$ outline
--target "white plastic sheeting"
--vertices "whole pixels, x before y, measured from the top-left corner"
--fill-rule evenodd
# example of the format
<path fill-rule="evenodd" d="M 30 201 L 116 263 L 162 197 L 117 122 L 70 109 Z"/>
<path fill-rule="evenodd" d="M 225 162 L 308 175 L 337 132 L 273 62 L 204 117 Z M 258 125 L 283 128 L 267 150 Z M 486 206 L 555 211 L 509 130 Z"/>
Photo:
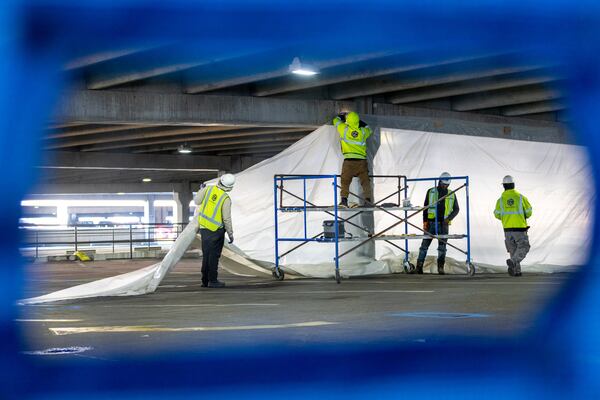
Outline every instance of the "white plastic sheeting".
<path fill-rule="evenodd" d="M 377 147 L 373 162 L 375 175 L 405 175 L 409 177 L 435 177 L 445 170 L 454 176 L 468 175 L 470 179 L 471 241 L 473 262 L 484 271 L 504 271 L 506 255 L 501 224 L 492 216 L 495 203 L 502 191 L 501 180 L 507 174 L 514 175 L 517 189 L 528 197 L 533 207 L 530 235 L 532 249 L 524 263 L 524 271 L 560 271 L 585 262 L 589 252 L 592 215 L 595 195 L 585 149 L 577 146 L 413 131 L 384 129 L 373 137 L 371 147 Z M 279 154 L 238 174 L 235 188 L 230 192 L 237 252 L 224 251 L 223 264 L 239 275 L 249 270 L 252 276 L 266 276 L 274 260 L 274 174 L 330 175 L 339 173 L 342 161 L 337 135 L 333 126 L 323 126 Z M 136 271 L 77 286 L 34 298 L 23 300 L 19 304 L 30 304 L 102 296 L 122 296 L 152 293 L 195 240 L 197 221 L 193 219 L 161 262 Z M 343 259 L 341 269 L 343 276 L 382 274 L 402 271 L 403 253 L 386 243 L 378 241 L 374 258 L 357 252 Z M 327 277 L 333 274 L 333 244 L 311 243 L 281 259 L 286 271 L 306 276 Z M 287 181 L 284 187 L 302 198 L 305 189 L 308 201 L 317 205 L 333 205 L 334 189 L 330 180 L 308 181 L 306 189 L 301 181 Z M 305 234 L 302 213 L 281 213 L 279 217 L 279 236 L 300 238 Z M 461 212 L 451 226 L 451 233 L 466 233 L 466 198 L 464 189 L 457 194 Z M 322 231 L 322 220 L 333 217 L 314 212 L 308 213 L 306 235 L 310 237 Z M 376 200 L 397 190 L 397 181 L 393 179 L 376 179 L 374 186 Z M 426 191 L 433 183 L 410 184 L 409 193 L 414 205 L 422 204 Z M 450 271 L 459 271 L 465 256 L 450 247 L 448 251 Z M 398 221 L 381 212 L 374 212 L 376 232 Z M 284 193 L 284 205 L 302 205 L 299 200 Z M 410 247 L 412 260 L 420 244 L 420 240 L 410 240 Z M 298 244 L 285 242 L 280 248 L 280 254 Z M 388 233 L 405 233 L 402 224 Z M 351 242 L 340 244 L 341 252 L 357 242 Z M 466 240 L 451 241 L 464 249 Z M 430 255 L 436 255 L 436 241 L 430 248 Z M 421 217 L 415 216 L 414 223 L 420 225 Z M 453 182 L 451 188 L 459 186 L 458 182 Z"/>
<path fill-rule="evenodd" d="M 21 300 L 19 304 L 24 305 L 85 298 L 107 296 L 126 296 L 144 294 L 154 292 L 162 280 L 181 258 L 185 252 L 191 245 L 195 238 L 198 225 L 195 218 L 182 232 L 162 261 L 144 268 L 116 276 L 102 279 L 62 290 L 38 297 Z"/>
<path fill-rule="evenodd" d="M 594 190 L 585 149 L 579 146 L 400 130 L 382 129 L 378 138 L 380 143 L 374 158 L 374 173 L 380 175 L 405 175 L 409 177 L 434 177 L 447 170 L 454 176 L 468 175 L 470 179 L 471 232 L 472 260 L 477 264 L 485 265 L 487 270 L 505 271 L 506 254 L 501 223 L 492 216 L 495 204 L 502 191 L 501 181 L 504 175 L 514 175 L 516 188 L 528 197 L 533 206 L 530 235 L 532 250 L 523 264 L 525 271 L 556 271 L 584 263 L 589 251 Z M 274 262 L 273 174 L 334 174 L 340 171 L 342 160 L 334 128 L 325 125 L 276 156 L 238 174 L 236 186 L 231 194 L 233 201 L 232 211 L 237 244 L 250 258 Z M 308 276 L 330 276 L 332 272 L 333 244 L 308 244 L 280 260 L 285 267 Z M 347 275 L 394 272 L 400 267 L 394 256 L 401 256 L 400 251 L 383 242 L 378 242 L 376 257 L 378 261 L 355 257 L 343 259 L 342 269 Z M 307 200 L 318 205 L 333 205 L 332 183 L 328 180 L 307 184 Z M 303 219 L 301 214 L 281 213 L 279 217 L 279 236 L 303 237 Z M 451 228 L 452 233 L 466 233 L 466 209 L 465 190 L 457 193 L 461 211 Z M 376 200 L 395 191 L 398 181 L 391 179 L 377 179 L 374 186 Z M 320 233 L 322 220 L 332 218 L 322 213 L 308 213 L 308 237 Z M 423 204 L 425 193 L 432 183 L 410 184 L 409 194 L 414 205 Z M 397 220 L 381 212 L 375 212 L 376 232 L 392 224 Z M 285 187 L 301 197 L 304 190 L 300 182 L 286 182 Z M 447 255 L 463 263 L 467 257 L 449 247 Z M 421 241 L 411 240 L 409 246 L 412 253 L 417 252 Z M 285 205 L 302 203 L 289 196 L 284 195 Z M 280 247 L 280 254 L 297 244 L 284 243 Z M 450 242 L 466 250 L 466 240 Z M 435 256 L 437 244 L 434 240 L 428 252 Z M 404 233 L 401 225 L 388 233 Z M 422 221 L 421 216 L 415 216 L 413 222 L 419 226 Z M 458 187 L 461 183 L 455 182 L 450 187 Z"/>
<path fill-rule="evenodd" d="M 433 177 L 446 170 L 453 176 L 469 175 L 470 179 L 470 209 L 472 258 L 475 263 L 501 266 L 500 270 L 504 271 L 507 256 L 501 224 L 493 215 L 496 202 L 503 190 L 501 183 L 504 175 L 511 175 L 515 178 L 516 188 L 529 199 L 533 207 L 529 233 L 531 250 L 524 262 L 524 271 L 550 272 L 563 270 L 567 267 L 585 264 L 591 243 L 591 226 L 594 198 L 593 181 L 585 148 L 572 145 L 519 141 L 502 139 L 398 130 L 382 130 L 380 139 L 381 145 L 375 158 L 374 169 L 375 174 L 404 174 L 410 177 Z M 451 226 L 451 233 L 466 233 L 466 207 L 465 190 L 457 192 L 461 212 Z M 419 182 L 410 186 L 409 194 L 414 204 L 422 205 L 427 188 L 434 184 Z M 375 186 L 376 193 L 382 194 L 394 189 L 395 183 L 387 180 Z M 393 223 L 393 218 L 383 214 L 376 219 L 376 227 L 380 229 Z M 378 254 L 396 250 L 384 243 L 378 242 Z M 448 248 L 448 255 L 458 260 L 465 258 L 455 250 Z M 429 254 L 436 254 L 436 241 L 431 245 Z M 460 186 L 461 181 L 452 182 L 451 189 Z M 418 251 L 419 244 L 413 243 L 410 250 Z M 422 219 L 418 217 L 415 222 L 420 223 Z"/>

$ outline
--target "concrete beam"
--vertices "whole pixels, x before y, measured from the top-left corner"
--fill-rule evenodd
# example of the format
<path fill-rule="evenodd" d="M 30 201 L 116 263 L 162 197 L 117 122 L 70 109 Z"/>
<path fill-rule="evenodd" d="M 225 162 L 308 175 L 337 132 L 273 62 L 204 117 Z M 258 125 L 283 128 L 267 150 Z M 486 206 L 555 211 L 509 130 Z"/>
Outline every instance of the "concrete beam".
<path fill-rule="evenodd" d="M 31 195 L 40 194 L 87 194 L 98 193 L 106 194 L 129 193 L 145 193 L 180 192 L 184 190 L 182 183 L 151 183 L 97 183 L 93 184 L 75 183 L 53 184 L 40 184 L 35 186 L 30 193 Z"/>
<path fill-rule="evenodd" d="M 148 93 L 139 94 L 134 92 L 104 90 L 100 91 L 86 90 L 67 92 L 54 117 L 61 120 L 95 123 L 127 123 L 157 125 L 176 125 L 180 124 L 196 126 L 215 125 L 233 125 L 316 128 L 341 111 L 352 110 L 354 102 L 319 100 L 276 99 L 239 96 L 199 95 Z"/>
<path fill-rule="evenodd" d="M 552 101 L 542 101 L 540 102 L 527 103 L 513 106 L 508 106 L 502 109 L 502 114 L 508 116 L 519 116 L 523 115 L 532 114 L 548 113 L 565 109 L 565 105 L 558 102 Z"/>
<path fill-rule="evenodd" d="M 97 53 L 80 57 L 72 60 L 67 63 L 64 68 L 66 70 L 71 70 L 85 67 L 110 60 L 125 56 L 136 53 L 147 49 L 138 47 L 136 48 L 129 48 L 117 50 L 110 50 Z"/>
<path fill-rule="evenodd" d="M 560 122 L 539 120 L 483 114 L 407 107 L 398 105 L 375 103 L 373 106 L 375 115 L 365 115 L 360 117 L 372 126 L 377 126 L 383 128 L 413 130 L 482 137 L 503 138 L 517 140 L 573 144 L 573 137 L 569 131 L 568 126 Z"/>
<path fill-rule="evenodd" d="M 356 103 L 347 101 L 307 100 L 210 95 L 192 95 L 145 93 L 114 91 L 75 91 L 59 106 L 56 118 L 63 121 L 81 121 L 111 123 L 140 123 L 158 125 L 184 124 L 189 125 L 234 125 L 290 127 L 304 127 L 309 129 L 330 123 L 332 117 L 340 111 L 356 110 Z M 372 105 L 374 114 L 387 116 L 384 122 L 393 127 L 416 128 L 438 132 L 461 134 L 469 134 L 469 125 L 476 125 L 480 136 L 506 137 L 502 127 L 509 127 L 511 132 L 517 132 L 509 137 L 522 140 L 534 140 L 558 142 L 566 141 L 568 130 L 564 124 L 520 119 L 515 117 L 495 116 L 473 113 L 446 111 L 386 104 L 376 103 Z M 445 130 L 440 130 L 436 125 L 441 118 L 445 122 Z"/>
<path fill-rule="evenodd" d="M 443 59 L 443 55 L 433 58 L 424 54 L 412 53 L 403 53 L 380 58 L 327 69 L 320 72 L 318 76 L 307 79 L 295 76 L 288 76 L 283 78 L 255 84 L 251 95 L 258 96 L 267 96 L 301 90 L 355 80 L 364 79 L 396 73 L 421 69 L 434 66 L 440 66 L 474 59 L 474 57 L 455 57 Z"/>
<path fill-rule="evenodd" d="M 258 148 L 252 149 L 244 149 L 225 151 L 221 153 L 217 153 L 218 156 L 233 156 L 240 155 L 251 154 L 258 157 L 265 156 L 278 153 L 291 145 L 287 144 L 282 144 L 280 145 L 273 145 L 272 147 L 264 149 Z"/>
<path fill-rule="evenodd" d="M 44 136 L 44 139 L 57 139 L 80 136 L 109 132 L 126 131 L 134 129 L 141 128 L 145 127 L 145 125 L 130 125 L 132 124 L 125 125 L 122 124 L 118 125 L 89 125 L 85 128 L 79 128 L 75 127 L 70 129 L 63 129 L 61 132 L 49 134 Z"/>
<path fill-rule="evenodd" d="M 478 93 L 478 94 L 463 96 L 453 100 L 452 105 L 453 109 L 457 111 L 468 111 L 512 105 L 557 99 L 563 96 L 557 89 L 549 88 L 539 85 L 532 85 L 517 88 Z"/>
<path fill-rule="evenodd" d="M 109 144 L 86 147 L 80 150 L 85 152 L 94 151 L 99 151 L 156 145 L 163 144 L 172 144 L 171 148 L 174 150 L 181 144 L 191 144 L 197 142 L 201 142 L 210 141 L 218 139 L 228 139 L 253 136 L 279 134 L 283 134 L 293 132 L 307 132 L 306 128 L 296 128 L 292 129 L 288 128 L 255 128 L 244 130 L 231 130 L 229 127 L 227 132 L 223 132 L 218 134 L 208 134 L 185 136 L 170 138 L 150 140 L 141 140 L 124 143 Z"/>
<path fill-rule="evenodd" d="M 390 94 L 386 96 L 386 101 L 395 104 L 412 103 L 435 99 L 487 91 L 548 82 L 555 80 L 557 78 L 535 71 L 538 73 L 522 74 L 511 74 L 500 76 L 496 78 L 486 78 L 460 82 L 456 82 L 417 89 L 401 91 Z"/>
<path fill-rule="evenodd" d="M 73 152 L 47 151 L 43 153 L 43 160 L 39 166 L 43 167 L 66 168 L 130 169 L 167 170 L 175 171 L 179 170 L 194 171 L 207 171 L 228 170 L 231 168 L 230 159 L 225 157 L 186 155 L 153 155 L 106 153 L 87 153 Z"/>
<path fill-rule="evenodd" d="M 540 66 L 510 66 L 496 67 L 488 62 L 470 62 L 441 67 L 435 67 L 414 71 L 409 74 L 396 74 L 387 76 L 383 78 L 369 79 L 347 84 L 340 84 L 332 86 L 329 90 L 330 97 L 339 100 L 390 92 L 406 90 L 448 83 L 528 71 L 534 69 L 538 69 Z"/>
<path fill-rule="evenodd" d="M 189 135 L 190 134 L 200 134 L 220 131 L 231 130 L 231 127 L 169 127 L 163 127 L 159 128 L 147 127 L 139 129 L 124 130 L 111 134 L 104 134 L 100 136 L 90 137 L 83 139 L 56 142 L 45 146 L 46 149 L 56 149 L 83 146 L 104 143 L 113 143 L 126 141 L 168 137 Z M 116 145 L 112 148 L 118 148 L 120 145 Z"/>
<path fill-rule="evenodd" d="M 237 146 L 240 147 L 253 144 L 264 143 L 271 144 L 277 142 L 294 142 L 306 136 L 305 134 L 296 134 L 294 135 L 283 135 L 263 137 L 255 137 L 246 139 L 222 141 L 205 143 L 192 143 L 188 145 L 194 149 L 199 149 L 194 152 L 212 152 L 223 147 Z M 165 146 L 159 146 L 143 148 L 132 151 L 137 154 L 139 153 L 160 152 L 176 149 L 176 146 L 170 145 Z"/>
<path fill-rule="evenodd" d="M 303 54 L 303 61 L 320 70 L 340 65 L 358 63 L 387 55 L 387 53 L 379 52 L 350 56 L 332 57 L 329 51 L 328 56 L 325 60 L 322 55 L 312 55 L 305 50 L 301 52 L 295 49 L 279 50 L 273 63 L 266 61 L 274 58 L 273 52 L 269 52 L 240 57 L 191 69 L 186 74 L 186 83 L 185 93 L 199 93 L 248 83 L 291 75 L 289 66 L 294 57 Z M 240 69 L 240 64 L 245 67 Z"/>
<path fill-rule="evenodd" d="M 231 50 L 227 49 L 218 50 L 208 44 L 204 45 L 200 44 L 194 48 L 187 48 L 177 45 L 173 45 L 150 49 L 96 64 L 88 69 L 87 88 L 92 89 L 104 89 L 166 74 L 173 73 L 211 62 L 220 57 L 224 57 Z"/>

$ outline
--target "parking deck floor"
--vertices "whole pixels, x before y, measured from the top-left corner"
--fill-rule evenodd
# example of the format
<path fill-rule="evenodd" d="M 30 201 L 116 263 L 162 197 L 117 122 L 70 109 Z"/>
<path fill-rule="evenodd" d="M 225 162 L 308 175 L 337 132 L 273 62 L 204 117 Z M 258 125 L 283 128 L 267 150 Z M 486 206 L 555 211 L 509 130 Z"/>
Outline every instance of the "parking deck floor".
<path fill-rule="evenodd" d="M 261 277 L 235 276 L 221 271 L 220 278 L 228 284 L 224 289 L 200 288 L 200 260 L 187 259 L 180 262 L 155 293 L 141 296 L 102 298 L 19 307 L 18 322 L 24 336 L 22 352 L 77 346 L 90 348 L 77 356 L 111 360 L 137 355 L 176 351 L 210 351 L 277 343 L 300 347 L 309 344 L 370 343 L 389 340 L 422 343 L 460 335 L 483 336 L 491 339 L 522 334 L 534 326 L 538 314 L 569 278 L 569 274 L 537 275 L 525 273 L 521 278 L 512 278 L 503 274 L 478 275 L 471 277 L 460 275 L 395 275 L 348 279 L 337 285 L 334 280 L 300 279 L 278 282 Z M 25 296 L 31 297 L 150 265 L 157 260 L 121 260 L 87 263 L 70 262 L 58 263 L 36 263 L 27 266 L 27 286 Z"/>

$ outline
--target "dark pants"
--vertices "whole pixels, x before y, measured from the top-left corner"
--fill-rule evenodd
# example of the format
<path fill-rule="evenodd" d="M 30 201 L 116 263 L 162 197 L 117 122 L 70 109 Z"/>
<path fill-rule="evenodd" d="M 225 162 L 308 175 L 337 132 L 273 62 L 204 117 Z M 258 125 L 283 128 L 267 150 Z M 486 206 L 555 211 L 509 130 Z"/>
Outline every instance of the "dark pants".
<path fill-rule="evenodd" d="M 202 282 L 206 284 L 217 281 L 219 259 L 221 255 L 225 236 L 225 230 L 222 228 L 214 232 L 207 229 L 200 229 L 202 244 Z"/>
<path fill-rule="evenodd" d="M 349 187 L 353 178 L 355 177 L 359 177 L 363 192 L 363 198 L 372 200 L 371 182 L 369 177 L 368 164 L 367 160 L 353 159 L 345 159 L 342 166 L 341 181 L 341 197 L 348 198 L 349 192 Z"/>
<path fill-rule="evenodd" d="M 447 235 L 449 231 L 449 227 L 448 224 L 438 223 L 437 226 L 437 231 L 435 221 L 431 222 L 429 227 L 428 232 L 435 235 Z M 419 252 L 418 258 L 417 262 L 424 262 L 427 254 L 428 249 L 431 244 L 433 240 L 431 237 L 427 239 L 423 239 Z M 438 239 L 438 263 L 443 263 L 445 262 L 447 239 Z"/>

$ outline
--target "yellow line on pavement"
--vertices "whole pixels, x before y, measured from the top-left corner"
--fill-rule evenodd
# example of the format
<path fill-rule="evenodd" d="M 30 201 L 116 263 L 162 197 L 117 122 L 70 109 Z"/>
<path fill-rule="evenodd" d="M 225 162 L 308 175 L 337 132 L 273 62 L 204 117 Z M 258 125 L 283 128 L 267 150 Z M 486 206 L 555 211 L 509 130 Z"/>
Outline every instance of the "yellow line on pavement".
<path fill-rule="evenodd" d="M 83 320 L 79 319 L 15 319 L 16 322 L 80 322 Z"/>
<path fill-rule="evenodd" d="M 61 327 L 49 328 L 50 331 L 56 335 L 66 335 L 86 333 L 116 333 L 139 332 L 191 332 L 214 331 L 256 330 L 293 328 L 326 326 L 336 324 L 336 322 L 316 321 L 307 322 L 286 324 L 251 325 L 231 326 L 217 326 L 189 327 L 175 328 L 152 325 L 148 326 L 108 326 L 86 327 Z"/>

